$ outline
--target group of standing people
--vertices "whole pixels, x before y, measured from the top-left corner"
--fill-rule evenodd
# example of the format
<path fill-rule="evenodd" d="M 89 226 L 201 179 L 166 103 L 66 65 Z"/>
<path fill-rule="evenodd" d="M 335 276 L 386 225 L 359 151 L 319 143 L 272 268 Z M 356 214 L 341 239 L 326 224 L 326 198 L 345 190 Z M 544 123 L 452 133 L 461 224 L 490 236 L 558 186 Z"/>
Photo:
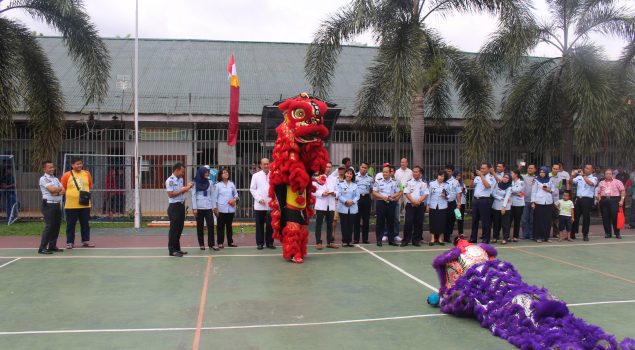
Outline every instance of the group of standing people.
<path fill-rule="evenodd" d="M 197 229 L 197 237 L 200 250 L 205 250 L 205 225 L 207 228 L 209 249 L 217 251 L 224 248 L 225 235 L 227 235 L 227 247 L 238 247 L 233 241 L 233 232 L 232 225 L 239 197 L 235 184 L 231 181 L 229 169 L 223 167 L 218 173 L 218 181 L 211 174 L 211 169 L 206 166 L 199 168 L 193 182 L 185 185 L 183 180 L 186 174 L 186 168 L 181 162 L 173 165 L 173 174 L 164 182 L 168 198 L 168 208 L 167 212 L 170 223 L 168 243 L 169 256 L 181 257 L 188 253 L 180 248 L 180 238 L 183 231 L 186 212 L 185 205 L 185 193 L 191 191 L 191 196 L 193 213 L 196 219 Z M 217 226 L 217 233 L 215 237 L 215 226 Z"/>

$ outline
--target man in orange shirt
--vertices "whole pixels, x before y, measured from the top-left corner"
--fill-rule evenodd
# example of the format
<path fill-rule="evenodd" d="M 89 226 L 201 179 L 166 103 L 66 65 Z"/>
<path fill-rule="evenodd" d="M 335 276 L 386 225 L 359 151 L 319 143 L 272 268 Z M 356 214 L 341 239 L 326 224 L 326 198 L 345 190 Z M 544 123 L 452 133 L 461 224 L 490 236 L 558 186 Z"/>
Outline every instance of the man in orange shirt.
<path fill-rule="evenodd" d="M 90 241 L 90 229 L 89 224 L 91 205 L 90 201 L 87 205 L 80 204 L 80 191 L 90 192 L 93 184 L 91 174 L 87 171 L 83 169 L 83 161 L 79 158 L 73 158 L 71 161 L 72 170 L 64 174 L 60 180 L 66 192 L 65 211 L 67 225 L 66 229 L 67 243 L 67 249 L 73 249 L 75 238 L 75 225 L 79 219 L 81 230 L 82 247 L 86 247 L 90 248 L 95 247 Z"/>

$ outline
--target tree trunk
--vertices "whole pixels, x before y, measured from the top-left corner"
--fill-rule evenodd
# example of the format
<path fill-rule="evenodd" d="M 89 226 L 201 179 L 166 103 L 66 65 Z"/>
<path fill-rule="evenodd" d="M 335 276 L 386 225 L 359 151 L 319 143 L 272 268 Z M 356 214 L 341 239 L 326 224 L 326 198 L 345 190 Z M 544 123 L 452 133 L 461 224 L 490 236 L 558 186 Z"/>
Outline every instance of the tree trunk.
<path fill-rule="evenodd" d="M 425 115 L 423 103 L 424 99 L 424 95 L 417 95 L 414 100 L 413 113 L 414 113 L 412 118 L 410 127 L 412 151 L 413 157 L 410 167 L 417 165 L 424 167 L 424 157 L 425 135 L 425 128 L 424 119 Z"/>
<path fill-rule="evenodd" d="M 574 147 L 573 143 L 574 137 L 574 133 L 572 113 L 566 110 L 563 114 L 561 122 L 562 137 L 561 150 L 561 157 L 560 161 L 564 164 L 565 169 L 574 169 L 577 165 L 573 164 L 574 158 Z"/>

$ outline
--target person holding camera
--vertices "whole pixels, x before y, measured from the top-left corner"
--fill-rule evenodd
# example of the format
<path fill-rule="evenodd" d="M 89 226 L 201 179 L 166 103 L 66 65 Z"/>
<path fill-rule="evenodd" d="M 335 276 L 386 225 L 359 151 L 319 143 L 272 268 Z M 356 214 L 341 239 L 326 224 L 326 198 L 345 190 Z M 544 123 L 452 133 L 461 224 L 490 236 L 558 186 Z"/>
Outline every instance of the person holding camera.
<path fill-rule="evenodd" d="M 492 212 L 492 203 L 493 201 L 491 196 L 493 188 L 496 183 L 495 177 L 491 173 L 492 168 L 490 163 L 483 163 L 480 168 L 474 172 L 475 177 L 473 181 L 474 187 L 474 195 L 472 205 L 472 215 L 473 219 L 472 224 L 472 230 L 470 239 L 470 243 L 477 243 L 479 222 L 482 221 L 482 239 L 484 243 L 489 243 L 489 234 L 491 226 Z"/>
<path fill-rule="evenodd" d="M 576 184 L 576 197 L 574 209 L 574 219 L 571 231 L 571 238 L 575 239 L 579 229 L 580 217 L 583 219 L 582 230 L 584 242 L 589 240 L 590 214 L 593 208 L 595 195 L 595 188 L 598 183 L 598 179 L 593 173 L 594 167 L 590 164 L 585 164 L 584 169 L 580 169 L 572 172 L 569 182 L 569 186 Z"/>
<path fill-rule="evenodd" d="M 550 237 L 551 219 L 553 214 L 554 200 L 553 193 L 557 191 L 557 187 L 551 180 L 549 176 L 549 168 L 543 165 L 540 169 L 532 190 L 532 206 L 534 210 L 534 238 L 536 242 L 550 242 Z"/>
<path fill-rule="evenodd" d="M 90 192 L 93 185 L 92 176 L 87 170 L 83 170 L 83 161 L 79 158 L 72 158 L 71 163 L 72 169 L 64 174 L 61 179 L 61 183 L 65 191 L 65 203 L 66 227 L 67 249 L 74 249 L 75 231 L 77 220 L 80 223 L 82 247 L 91 248 L 96 246 L 90 242 L 90 228 L 89 224 L 91 207 Z"/>

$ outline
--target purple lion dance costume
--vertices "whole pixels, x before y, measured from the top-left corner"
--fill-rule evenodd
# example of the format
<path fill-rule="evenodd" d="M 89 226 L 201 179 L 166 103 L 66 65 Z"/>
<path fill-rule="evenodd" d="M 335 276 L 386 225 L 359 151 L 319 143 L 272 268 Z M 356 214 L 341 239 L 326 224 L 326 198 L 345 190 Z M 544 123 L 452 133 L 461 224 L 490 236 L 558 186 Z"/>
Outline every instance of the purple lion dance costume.
<path fill-rule="evenodd" d="M 523 281 L 520 275 L 510 263 L 496 259 L 497 252 L 492 246 L 485 244 L 472 244 L 462 238 L 455 240 L 455 247 L 434 259 L 433 266 L 437 271 L 441 286 L 439 292 L 441 312 L 463 317 L 475 317 L 483 327 L 488 329 L 495 335 L 522 349 L 585 350 L 606 350 L 610 349 L 635 350 L 635 340 L 626 337 L 619 345 L 614 336 L 606 333 L 598 326 L 590 325 L 573 315 L 569 310 L 565 302 L 557 300 L 547 289 L 529 285 Z"/>

